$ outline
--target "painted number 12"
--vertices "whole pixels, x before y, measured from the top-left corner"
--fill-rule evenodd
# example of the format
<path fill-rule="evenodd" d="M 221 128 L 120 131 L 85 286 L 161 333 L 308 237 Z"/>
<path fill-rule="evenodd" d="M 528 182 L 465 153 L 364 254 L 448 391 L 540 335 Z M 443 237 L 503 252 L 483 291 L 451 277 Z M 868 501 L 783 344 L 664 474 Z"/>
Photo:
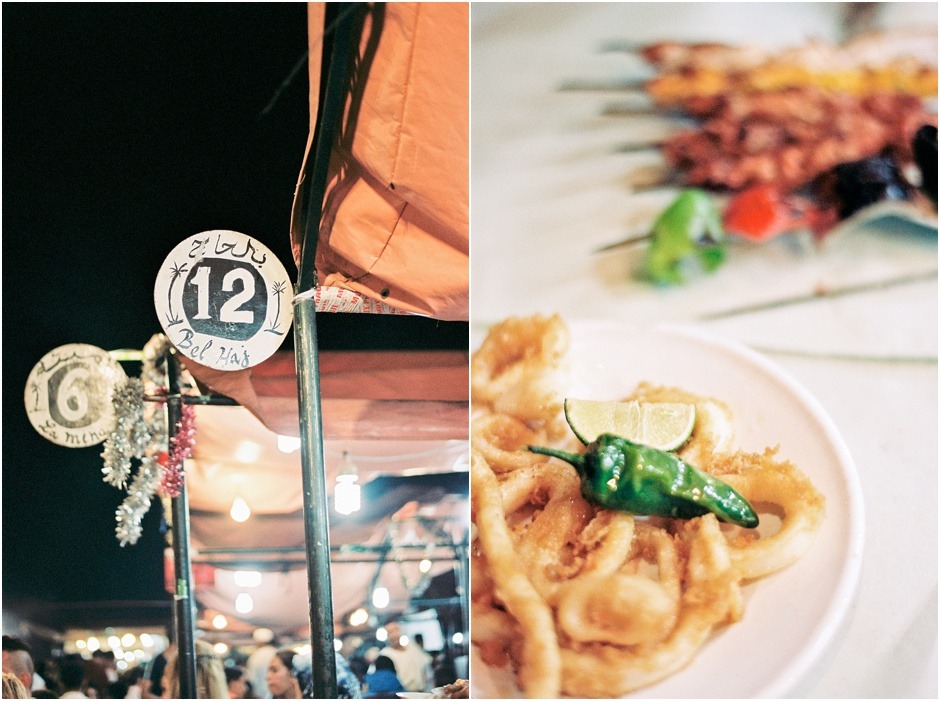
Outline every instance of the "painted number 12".
<path fill-rule="evenodd" d="M 245 269 L 236 268 L 227 272 L 222 279 L 222 292 L 234 292 L 236 280 L 242 283 L 241 291 L 229 298 L 219 309 L 219 321 L 227 323 L 239 323 L 250 324 L 254 322 L 254 311 L 247 309 L 239 309 L 242 305 L 251 300 L 255 292 L 255 282 L 253 276 Z M 210 287 L 209 283 L 210 271 L 209 266 L 201 266 L 189 281 L 197 288 L 197 312 L 193 319 L 211 319 L 209 312 Z"/>

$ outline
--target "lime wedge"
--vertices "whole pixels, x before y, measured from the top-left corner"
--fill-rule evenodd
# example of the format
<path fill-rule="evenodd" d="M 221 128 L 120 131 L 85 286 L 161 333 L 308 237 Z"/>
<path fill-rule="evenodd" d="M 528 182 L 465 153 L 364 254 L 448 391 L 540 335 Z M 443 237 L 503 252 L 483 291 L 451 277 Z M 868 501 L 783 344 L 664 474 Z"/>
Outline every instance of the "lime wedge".
<path fill-rule="evenodd" d="M 683 403 L 642 403 L 635 401 L 624 402 L 602 401 L 567 398 L 564 405 L 566 419 L 574 434 L 585 444 L 592 443 L 601 433 L 610 433 L 661 450 L 674 450 L 682 446 L 689 438 L 695 425 L 695 405 Z"/>

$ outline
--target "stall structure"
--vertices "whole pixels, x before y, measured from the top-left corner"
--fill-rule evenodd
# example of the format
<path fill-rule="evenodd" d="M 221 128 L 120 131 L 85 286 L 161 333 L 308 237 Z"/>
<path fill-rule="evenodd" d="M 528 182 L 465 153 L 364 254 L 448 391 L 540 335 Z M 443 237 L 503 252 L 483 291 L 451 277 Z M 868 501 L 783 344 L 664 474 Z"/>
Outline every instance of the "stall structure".
<path fill-rule="evenodd" d="M 320 353 L 325 481 L 329 498 L 321 508 L 328 510 L 333 607 L 340 632 L 429 606 L 451 612 L 452 623 L 465 632 L 466 606 L 460 599 L 466 591 L 468 412 L 467 352 L 457 351 L 357 351 Z M 253 369 L 250 376 L 237 378 L 188 363 L 195 376 L 240 396 L 240 406 L 197 406 L 198 439 L 186 469 L 195 599 L 204 611 L 223 614 L 230 620 L 295 634 L 308 628 L 303 495 L 299 449 L 299 412 L 292 353 L 279 353 Z M 335 488 L 352 479 L 359 487 L 360 508 L 352 511 L 335 502 Z M 452 598 L 428 600 L 423 596 L 434 578 L 449 578 L 456 584 Z M 362 607 L 371 615 L 358 626 L 349 624 L 349 615 Z M 376 589 L 387 591 L 389 601 L 374 605 Z"/>

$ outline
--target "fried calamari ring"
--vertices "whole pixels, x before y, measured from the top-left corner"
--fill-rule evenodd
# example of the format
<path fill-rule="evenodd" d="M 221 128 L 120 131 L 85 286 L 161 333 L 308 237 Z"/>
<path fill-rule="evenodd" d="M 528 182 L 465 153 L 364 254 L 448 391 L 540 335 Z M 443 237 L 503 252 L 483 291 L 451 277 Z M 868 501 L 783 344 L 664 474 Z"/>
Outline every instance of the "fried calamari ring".
<path fill-rule="evenodd" d="M 662 585 L 644 576 L 628 574 L 593 573 L 577 577 L 561 585 L 556 596 L 558 627 L 571 639 L 580 642 L 602 642 L 623 646 L 641 643 L 652 644 L 664 639 L 675 626 L 679 604 Z"/>
<path fill-rule="evenodd" d="M 471 489 L 474 518 L 478 531 L 478 542 L 488 561 L 497 596 L 520 625 L 522 645 L 521 666 L 518 673 L 521 686 L 529 698 L 556 698 L 560 695 L 561 675 L 561 661 L 551 609 L 537 592 L 519 564 L 512 537 L 507 525 L 498 483 L 495 475 L 479 454 L 471 455 Z"/>
<path fill-rule="evenodd" d="M 583 573 L 611 574 L 619 570 L 627 560 L 633 547 L 634 527 L 634 518 L 632 514 L 600 509 L 579 536 L 578 542 L 584 553 Z"/>
<path fill-rule="evenodd" d="M 789 566 L 807 552 L 822 521 L 825 505 L 824 497 L 816 490 L 805 475 L 789 462 L 774 461 L 776 449 L 769 449 L 762 454 L 738 453 L 714 468 L 721 473 L 721 478 L 736 489 L 753 504 L 774 504 L 784 511 L 779 530 L 771 535 L 762 535 L 757 539 L 731 538 L 731 550 L 736 570 L 743 580 L 761 577 Z"/>
<path fill-rule="evenodd" d="M 507 473 L 499 485 L 504 512 L 513 534 L 517 556 L 524 567 L 532 584 L 544 598 L 549 599 L 567 574 L 563 554 L 567 552 L 573 561 L 574 553 L 573 545 L 584 527 L 594 515 L 594 508 L 580 496 L 580 478 L 570 466 L 553 463 L 546 464 Z"/>
<path fill-rule="evenodd" d="M 563 409 L 563 397 L 558 393 L 559 378 L 570 341 L 570 333 L 558 315 L 550 317 L 510 318 L 492 327 L 487 337 L 471 359 L 471 383 L 473 404 L 489 406 L 496 413 L 509 414 L 535 427 L 556 423 Z"/>
<path fill-rule="evenodd" d="M 471 430 L 471 438 L 473 449 L 479 452 L 494 472 L 498 474 L 520 469 L 547 462 L 549 457 L 526 451 L 526 446 L 540 442 L 539 435 L 520 420 L 506 414 L 490 414 L 473 419 Z"/>
<path fill-rule="evenodd" d="M 723 622 L 741 606 L 741 594 L 735 575 L 728 548 L 714 515 L 710 514 L 685 523 L 683 537 L 688 540 L 689 557 L 686 572 L 686 583 L 676 626 L 666 639 L 650 648 L 644 647 L 639 651 L 626 647 L 597 644 L 584 645 L 562 649 L 563 673 L 563 689 L 568 695 L 602 698 L 617 697 L 656 682 L 684 667 L 709 636 L 713 627 Z"/>

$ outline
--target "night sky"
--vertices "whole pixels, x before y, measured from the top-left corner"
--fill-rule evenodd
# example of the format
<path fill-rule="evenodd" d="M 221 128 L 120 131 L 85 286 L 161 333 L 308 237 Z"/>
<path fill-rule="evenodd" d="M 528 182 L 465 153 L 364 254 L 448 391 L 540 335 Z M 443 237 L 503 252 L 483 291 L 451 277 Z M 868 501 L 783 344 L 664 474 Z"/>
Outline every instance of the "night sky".
<path fill-rule="evenodd" d="M 22 399 L 29 371 L 48 351 L 68 343 L 87 343 L 104 349 L 139 348 L 160 328 L 153 305 L 153 283 L 162 261 L 180 240 L 209 229 L 232 229 L 255 237 L 280 256 L 293 280 L 297 271 L 290 257 L 288 229 L 292 197 L 308 134 L 306 65 L 286 88 L 280 86 L 306 52 L 306 7 L 302 4 L 3 4 L 3 239 L 2 594 L 5 611 L 23 601 L 70 602 L 116 600 L 167 600 L 163 584 L 159 504 L 150 510 L 138 545 L 121 548 L 114 537 L 114 512 L 124 493 L 101 481 L 101 446 L 72 450 L 46 441 L 29 424 Z M 467 348 L 467 325 L 418 318 L 318 315 L 320 348 Z M 280 89 L 279 98 L 266 114 L 262 113 Z M 124 364 L 130 375 L 140 368 Z"/>

